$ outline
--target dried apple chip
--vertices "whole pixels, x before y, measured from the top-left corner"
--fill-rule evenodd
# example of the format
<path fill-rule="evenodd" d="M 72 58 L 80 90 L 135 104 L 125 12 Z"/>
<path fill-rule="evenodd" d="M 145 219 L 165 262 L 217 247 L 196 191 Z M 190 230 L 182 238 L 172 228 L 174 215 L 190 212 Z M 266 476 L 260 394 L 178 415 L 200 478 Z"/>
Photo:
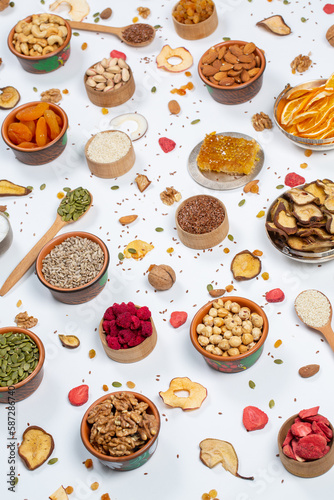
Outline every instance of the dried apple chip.
<path fill-rule="evenodd" d="M 69 498 L 65 489 L 63 486 L 60 486 L 54 493 L 49 496 L 49 499 L 52 500 L 69 500 Z"/>
<path fill-rule="evenodd" d="M 201 450 L 200 455 L 201 460 L 207 467 L 212 468 L 219 463 L 221 463 L 225 470 L 229 472 L 235 476 L 243 479 L 252 480 L 255 478 L 253 477 L 246 477 L 239 475 L 238 470 L 238 458 L 234 448 L 231 443 L 221 440 L 208 438 L 201 441 L 199 445 Z"/>
<path fill-rule="evenodd" d="M 180 408 L 185 411 L 196 409 L 200 407 L 207 396 L 207 389 L 200 384 L 192 381 L 187 377 L 181 378 L 175 378 L 171 380 L 170 385 L 168 390 L 164 392 L 160 391 L 159 394 L 163 400 L 165 404 L 174 408 Z M 186 397 L 179 397 L 174 393 L 178 391 L 186 391 L 190 394 Z"/>
<path fill-rule="evenodd" d="M 249 251 L 245 250 L 235 255 L 232 261 L 231 265 L 231 269 L 233 276 L 237 281 L 248 280 L 255 278 L 261 271 L 261 260 L 256 256 Z"/>
<path fill-rule="evenodd" d="M 80 343 L 80 342 L 79 338 L 73 335 L 63 335 L 59 334 L 58 336 L 60 340 L 62 345 L 67 348 L 72 349 L 79 347 Z"/>
<path fill-rule="evenodd" d="M 18 449 L 18 453 L 29 470 L 34 470 L 42 465 L 50 456 L 54 448 L 54 441 L 52 435 L 43 430 L 41 427 L 35 426 L 30 426 L 24 431 L 22 442 Z"/>

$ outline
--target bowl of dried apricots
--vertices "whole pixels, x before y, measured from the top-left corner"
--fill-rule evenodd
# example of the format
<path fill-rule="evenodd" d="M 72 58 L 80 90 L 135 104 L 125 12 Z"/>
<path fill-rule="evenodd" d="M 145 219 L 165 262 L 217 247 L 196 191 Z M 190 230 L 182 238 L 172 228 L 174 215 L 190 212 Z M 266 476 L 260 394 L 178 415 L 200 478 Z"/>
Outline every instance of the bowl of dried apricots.
<path fill-rule="evenodd" d="M 16 158 L 23 163 L 31 165 L 40 165 L 48 163 L 54 160 L 62 153 L 66 146 L 67 142 L 67 137 L 68 119 L 66 113 L 59 106 L 49 103 L 36 101 L 28 103 L 18 107 L 8 114 L 2 125 L 1 131 L 3 139 L 8 146 L 12 149 Z"/>
<path fill-rule="evenodd" d="M 324 79 L 320 79 L 307 82 L 294 87 L 287 85 L 277 98 L 274 107 L 274 119 L 277 126 L 282 133 L 291 141 L 296 145 L 303 148 L 318 151 L 326 151 L 334 148 L 334 120 L 332 112 L 334 101 L 334 74 L 328 80 Z"/>

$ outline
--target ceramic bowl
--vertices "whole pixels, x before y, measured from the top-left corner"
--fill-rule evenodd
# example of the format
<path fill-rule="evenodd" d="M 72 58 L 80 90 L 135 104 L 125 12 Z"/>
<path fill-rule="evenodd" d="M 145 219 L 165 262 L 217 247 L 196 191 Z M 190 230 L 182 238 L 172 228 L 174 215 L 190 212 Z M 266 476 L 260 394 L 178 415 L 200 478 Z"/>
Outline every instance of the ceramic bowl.
<path fill-rule="evenodd" d="M 91 172 L 96 176 L 102 178 L 113 178 L 121 176 L 128 172 L 133 166 L 135 162 L 135 154 L 132 142 L 129 136 L 123 132 L 119 130 L 108 130 L 99 133 L 99 134 L 112 133 L 118 133 L 123 134 L 129 138 L 130 142 L 130 147 L 128 151 L 125 156 L 116 161 L 104 163 L 98 162 L 91 159 L 88 155 L 88 149 L 95 135 L 90 138 L 86 144 L 85 149 L 85 155 L 88 166 Z"/>
<path fill-rule="evenodd" d="M 203 21 L 196 24 L 185 24 L 178 21 L 172 16 L 173 23 L 176 33 L 182 38 L 188 40 L 196 40 L 201 39 L 207 37 L 213 33 L 216 29 L 218 25 L 218 18 L 217 11 L 215 5 L 214 6 L 213 12 L 210 17 Z M 173 12 L 177 9 L 178 3 L 173 7 Z"/>
<path fill-rule="evenodd" d="M 2 218 L 5 222 L 5 225 L 7 225 L 7 232 L 6 234 L 0 242 L 0 256 L 4 254 L 10 247 L 12 243 L 13 238 L 13 234 L 11 226 L 9 219 L 4 213 L 0 211 L 0 217 L 2 221 Z"/>
<path fill-rule="evenodd" d="M 322 458 L 316 460 L 301 462 L 287 457 L 283 452 L 282 445 L 290 428 L 298 414 L 296 414 L 285 421 L 278 434 L 278 445 L 280 460 L 287 471 L 296 476 L 303 478 L 310 478 L 317 477 L 327 472 L 334 464 L 334 455 L 333 438 L 328 444 L 330 447 L 330 451 Z M 333 427 L 330 423 L 330 427 L 333 432 Z"/>
<path fill-rule="evenodd" d="M 26 378 L 20 382 L 10 387 L 0 387 L 0 403 L 5 403 L 14 404 L 27 398 L 38 388 L 41 383 L 43 377 L 44 371 L 43 367 L 45 358 L 45 350 L 42 342 L 37 335 L 28 330 L 14 326 L 0 328 L 0 336 L 9 332 L 18 333 L 22 333 L 29 336 L 36 344 L 39 350 L 39 360 L 37 365 L 33 372 Z"/>
<path fill-rule="evenodd" d="M 263 331 L 262 335 L 254 348 L 244 354 L 241 354 L 237 356 L 225 357 L 212 354 L 205 350 L 198 342 L 198 335 L 196 331 L 197 325 L 201 323 L 203 318 L 211 308 L 214 301 L 211 301 L 199 309 L 199 311 L 195 314 L 190 327 L 190 335 L 191 341 L 196 350 L 201 354 L 206 362 L 212 367 L 220 372 L 231 373 L 236 373 L 250 368 L 258 359 L 262 353 L 264 344 L 268 334 L 268 319 L 261 307 L 252 301 L 246 298 L 234 296 L 221 297 L 224 303 L 228 300 L 234 301 L 240 304 L 241 307 L 248 307 L 251 311 L 260 315 L 263 320 Z"/>
<path fill-rule="evenodd" d="M 130 79 L 123 85 L 120 88 L 111 90 L 106 92 L 96 90 L 85 83 L 89 77 L 85 74 L 84 79 L 84 83 L 87 95 L 91 102 L 95 105 L 100 107 L 109 108 L 118 106 L 128 101 L 133 95 L 135 91 L 135 82 L 131 68 L 129 68 L 130 75 Z"/>
<path fill-rule="evenodd" d="M 309 89 L 323 85 L 326 83 L 326 79 L 319 79 L 317 80 L 309 81 L 294 87 L 287 85 L 284 89 L 279 95 L 275 101 L 274 110 L 274 121 L 279 130 L 294 144 L 299 147 L 316 151 L 325 151 L 330 150 L 334 148 L 334 138 L 320 139 L 311 139 L 299 137 L 292 134 L 288 132 L 279 124 L 278 117 L 282 110 L 282 106 L 286 98 L 294 91 L 298 90 Z"/>
<path fill-rule="evenodd" d="M 16 108 L 9 113 L 3 122 L 1 132 L 4 141 L 12 150 L 16 158 L 23 163 L 31 165 L 40 165 L 48 163 L 59 157 L 66 147 L 67 141 L 68 118 L 67 115 L 63 109 L 57 105 L 49 103 L 49 109 L 55 112 L 62 120 L 62 127 L 59 135 L 55 139 L 44 146 L 31 149 L 23 148 L 16 145 L 10 141 L 7 130 L 10 124 L 16 122 L 16 114 L 20 111 L 28 107 L 34 106 L 40 103 L 40 101 L 35 101 L 24 104 Z"/>
<path fill-rule="evenodd" d="M 97 400 L 88 408 L 83 417 L 81 424 L 81 438 L 86 449 L 104 465 L 116 471 L 125 471 L 135 469 L 143 465 L 151 458 L 157 447 L 160 428 L 160 416 L 158 410 L 152 401 L 145 396 L 141 394 L 130 391 L 120 391 L 109 394 L 106 394 Z M 105 400 L 113 394 L 120 394 L 122 393 L 134 395 L 139 402 L 143 402 L 148 404 L 147 413 L 155 416 L 159 424 L 159 428 L 157 434 L 148 441 L 144 446 L 134 453 L 127 456 L 118 457 L 114 457 L 100 453 L 92 446 L 89 439 L 91 426 L 87 421 L 87 417 L 90 411 L 98 404 Z"/>
<path fill-rule="evenodd" d="M 240 84 L 236 84 L 229 86 L 222 86 L 211 82 L 208 78 L 203 75 L 202 68 L 202 58 L 208 53 L 210 49 L 207 50 L 200 59 L 198 66 L 198 72 L 200 77 L 206 86 L 211 97 L 216 101 L 223 104 L 233 105 L 234 104 L 239 104 L 247 102 L 257 95 L 262 86 L 264 73 L 266 65 L 266 60 L 263 51 L 258 48 L 256 48 L 254 53 L 260 58 L 261 63 L 260 70 L 255 77 L 251 78 L 247 83 Z M 232 45 L 244 45 L 248 42 L 237 40 L 231 40 L 214 45 L 215 48 L 228 47 Z"/>
<path fill-rule="evenodd" d="M 104 319 L 102 319 L 99 325 L 99 334 L 102 345 L 108 357 L 113 360 L 120 363 L 131 363 L 139 361 L 143 359 L 149 355 L 153 350 L 156 344 L 157 340 L 157 333 L 155 325 L 151 316 L 150 320 L 152 325 L 152 335 L 146 338 L 142 343 L 137 346 L 125 349 L 114 350 L 109 347 L 106 340 L 106 334 L 103 329 L 103 325 Z"/>
<path fill-rule="evenodd" d="M 99 238 L 93 234 L 80 231 L 73 231 L 56 236 L 44 246 L 38 255 L 36 261 L 36 270 L 37 276 L 40 281 L 51 293 L 56 300 L 68 304 L 79 304 L 87 302 L 96 297 L 103 289 L 106 284 L 108 278 L 109 252 L 105 243 Z M 42 264 L 43 260 L 51 251 L 54 247 L 70 237 L 76 237 L 87 238 L 98 244 L 101 248 L 104 254 L 104 263 L 102 268 L 96 277 L 91 282 L 76 288 L 67 289 L 54 286 L 46 281 L 42 272 Z"/>
<path fill-rule="evenodd" d="M 15 25 L 10 31 L 7 42 L 9 49 L 17 58 L 23 69 L 28 72 L 36 74 L 42 74 L 49 73 L 56 70 L 64 65 L 70 56 L 70 41 L 72 33 L 69 23 L 64 18 L 63 20 L 65 23 L 68 33 L 64 42 L 58 49 L 53 52 L 40 57 L 28 56 L 18 52 L 15 48 L 13 43 L 13 39 L 15 32 Z M 29 16 L 22 20 L 28 23 L 32 21 L 32 16 Z"/>
<path fill-rule="evenodd" d="M 195 249 L 206 249 L 211 248 L 217 245 L 222 242 L 227 235 L 229 230 L 229 223 L 226 209 L 224 204 L 218 199 L 212 196 L 208 195 L 199 195 L 188 198 L 181 203 L 177 209 L 175 215 L 175 220 L 178 236 L 183 244 L 188 247 Z M 225 214 L 225 218 L 219 227 L 210 232 L 202 234 L 193 234 L 185 231 L 181 227 L 178 221 L 178 215 L 180 211 L 188 201 L 193 200 L 201 196 L 205 196 L 213 199 L 219 202 L 223 208 Z"/>

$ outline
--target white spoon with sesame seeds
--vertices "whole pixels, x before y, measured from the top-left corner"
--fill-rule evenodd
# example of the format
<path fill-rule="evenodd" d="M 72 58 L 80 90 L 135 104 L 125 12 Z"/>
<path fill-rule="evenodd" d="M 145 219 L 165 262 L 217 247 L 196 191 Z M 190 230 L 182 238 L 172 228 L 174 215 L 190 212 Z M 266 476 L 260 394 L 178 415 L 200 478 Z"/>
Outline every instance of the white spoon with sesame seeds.
<path fill-rule="evenodd" d="M 296 297 L 294 305 L 296 313 L 300 320 L 309 327 L 321 332 L 326 339 L 333 351 L 334 351 L 334 333 L 331 325 L 332 315 L 332 307 L 328 298 L 321 292 L 317 290 L 305 290 Z"/>

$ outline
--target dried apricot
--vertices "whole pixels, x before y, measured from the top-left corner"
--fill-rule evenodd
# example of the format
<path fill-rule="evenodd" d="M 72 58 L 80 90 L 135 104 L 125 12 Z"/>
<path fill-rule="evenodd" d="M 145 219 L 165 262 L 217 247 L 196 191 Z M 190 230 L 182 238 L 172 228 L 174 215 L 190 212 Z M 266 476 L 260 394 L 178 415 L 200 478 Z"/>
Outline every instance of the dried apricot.
<path fill-rule="evenodd" d="M 62 118 L 57 114 L 55 112 L 56 118 L 56 119 L 60 128 L 62 128 L 63 124 Z"/>
<path fill-rule="evenodd" d="M 46 121 L 44 117 L 42 116 L 38 119 L 36 127 L 36 142 L 38 147 L 42 147 L 45 146 L 48 140 L 47 129 Z"/>
<path fill-rule="evenodd" d="M 30 121 L 35 120 L 41 117 L 48 108 L 49 110 L 49 104 L 45 102 L 41 102 L 35 106 L 30 106 L 20 111 L 16 114 L 16 118 L 21 121 Z"/>
<path fill-rule="evenodd" d="M 12 142 L 17 145 L 23 142 L 30 142 L 32 138 L 32 134 L 29 128 L 25 125 L 21 123 L 14 122 L 9 125 L 8 130 L 8 136 L 11 141 Z"/>
<path fill-rule="evenodd" d="M 37 147 L 37 144 L 32 142 L 28 142 L 24 141 L 19 144 L 19 147 L 26 149 L 32 149 Z"/>
<path fill-rule="evenodd" d="M 44 115 L 51 140 L 53 140 L 58 136 L 60 132 L 60 128 L 58 124 L 58 122 L 56 118 L 57 115 L 51 110 L 45 110 Z"/>
<path fill-rule="evenodd" d="M 28 127 L 31 132 L 33 137 L 34 137 L 36 128 L 36 124 L 35 121 L 31 120 L 32 121 L 27 121 L 23 122 L 24 125 Z"/>

